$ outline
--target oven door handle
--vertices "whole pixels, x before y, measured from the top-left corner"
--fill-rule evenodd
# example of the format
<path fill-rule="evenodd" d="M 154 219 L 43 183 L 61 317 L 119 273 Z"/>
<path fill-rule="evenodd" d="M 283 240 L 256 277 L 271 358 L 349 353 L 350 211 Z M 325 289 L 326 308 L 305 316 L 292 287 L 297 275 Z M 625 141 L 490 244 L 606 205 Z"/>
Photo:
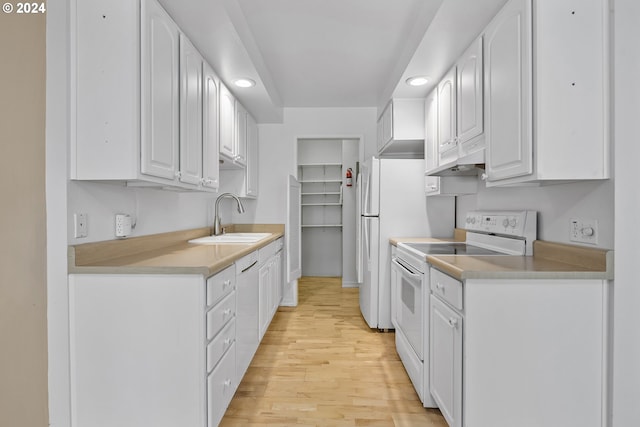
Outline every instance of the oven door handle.
<path fill-rule="evenodd" d="M 392 257 L 392 262 L 397 265 L 403 269 L 410 275 L 416 277 L 420 277 L 422 274 L 420 272 L 416 272 L 413 270 L 400 259 L 396 257 Z"/>

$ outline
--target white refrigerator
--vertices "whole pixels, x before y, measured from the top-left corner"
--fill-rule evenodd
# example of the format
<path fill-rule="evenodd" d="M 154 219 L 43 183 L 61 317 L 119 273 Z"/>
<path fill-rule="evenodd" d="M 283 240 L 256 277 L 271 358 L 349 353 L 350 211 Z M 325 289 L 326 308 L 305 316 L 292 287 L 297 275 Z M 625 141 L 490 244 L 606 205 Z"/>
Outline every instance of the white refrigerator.
<path fill-rule="evenodd" d="M 369 327 L 380 329 L 392 329 L 391 314 L 390 264 L 390 247 L 389 238 L 394 237 L 452 237 L 455 222 L 454 197 L 425 197 L 424 174 L 425 167 L 423 159 L 380 159 L 373 157 L 362 164 L 357 181 L 359 222 L 357 265 L 360 285 L 359 298 L 361 312 Z"/>

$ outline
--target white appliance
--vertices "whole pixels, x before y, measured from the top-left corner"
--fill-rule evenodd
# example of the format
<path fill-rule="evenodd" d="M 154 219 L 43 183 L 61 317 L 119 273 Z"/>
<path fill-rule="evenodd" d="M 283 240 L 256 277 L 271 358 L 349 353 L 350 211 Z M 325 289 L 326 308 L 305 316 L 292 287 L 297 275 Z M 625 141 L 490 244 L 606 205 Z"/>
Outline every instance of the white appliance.
<path fill-rule="evenodd" d="M 408 236 L 449 236 L 454 226 L 454 202 L 452 198 L 426 198 L 423 185 L 424 167 L 424 159 L 380 159 L 373 157 L 363 164 L 356 184 L 360 199 L 359 208 L 360 232 L 356 246 L 361 250 L 358 254 L 358 279 L 360 283 L 360 307 L 363 317 L 371 328 L 392 329 L 391 312 L 390 268 L 390 249 L 389 238 Z"/>
<path fill-rule="evenodd" d="M 464 227 L 467 231 L 466 242 L 398 243 L 396 255 L 392 260 L 392 269 L 391 278 L 393 309 L 392 320 L 396 330 L 396 349 L 419 396 L 425 407 L 438 407 L 429 390 L 430 384 L 429 365 L 430 295 L 429 266 L 426 260 L 426 255 L 476 255 L 481 256 L 531 255 L 533 242 L 536 238 L 537 230 L 536 211 L 472 211 L 467 213 Z"/>

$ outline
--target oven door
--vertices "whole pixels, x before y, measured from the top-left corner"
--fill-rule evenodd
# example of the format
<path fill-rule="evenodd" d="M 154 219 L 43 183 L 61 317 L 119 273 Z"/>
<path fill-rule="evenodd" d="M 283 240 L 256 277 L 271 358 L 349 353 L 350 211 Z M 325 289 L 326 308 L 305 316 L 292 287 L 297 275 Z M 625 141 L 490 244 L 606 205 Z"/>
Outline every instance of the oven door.
<path fill-rule="evenodd" d="M 402 331 L 420 360 L 424 360 L 423 351 L 423 273 L 415 269 L 397 257 L 392 259 L 394 280 L 395 312 L 396 327 Z"/>

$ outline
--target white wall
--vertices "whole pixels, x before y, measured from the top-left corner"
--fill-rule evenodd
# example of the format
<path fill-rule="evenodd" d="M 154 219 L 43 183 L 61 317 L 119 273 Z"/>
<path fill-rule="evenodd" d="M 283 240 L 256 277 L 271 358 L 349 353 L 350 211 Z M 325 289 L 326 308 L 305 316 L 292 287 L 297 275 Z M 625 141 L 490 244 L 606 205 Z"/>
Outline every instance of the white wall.
<path fill-rule="evenodd" d="M 615 0 L 615 34 L 614 65 L 615 97 L 614 108 L 615 112 L 614 131 L 616 138 L 615 162 L 616 166 L 615 193 L 615 220 L 617 225 L 615 232 L 614 336 L 613 427 L 640 426 L 640 407 L 638 403 L 640 386 L 640 281 L 638 271 L 638 244 L 640 233 L 636 225 L 640 209 L 638 162 L 640 158 L 640 147 L 638 135 L 638 124 L 640 115 L 640 51 L 637 44 L 640 39 L 640 3 L 636 0 Z"/>
<path fill-rule="evenodd" d="M 289 175 L 297 176 L 297 138 L 328 138 L 361 139 L 361 160 L 374 154 L 376 139 L 376 125 L 377 115 L 376 108 L 285 108 L 283 124 L 267 124 L 259 125 L 259 199 L 246 205 L 247 211 L 244 215 L 233 213 L 233 222 L 240 223 L 250 222 L 261 223 L 284 223 L 286 219 L 286 189 Z M 284 290 L 285 300 L 296 293 L 295 287 L 297 283 L 289 283 Z"/>
<path fill-rule="evenodd" d="M 463 226 L 466 211 L 477 209 L 495 210 L 504 209 L 525 209 L 538 211 L 538 239 L 567 243 L 571 243 L 569 239 L 569 230 L 570 218 L 574 217 L 598 220 L 599 231 L 598 246 L 605 248 L 613 248 L 614 218 L 613 214 L 614 196 L 614 184 L 612 180 L 593 182 L 584 182 L 533 187 L 485 188 L 484 182 L 480 180 L 478 194 L 458 197 L 457 212 L 457 226 Z"/>
<path fill-rule="evenodd" d="M 286 191 L 287 179 L 289 175 L 297 176 L 297 138 L 362 138 L 362 159 L 373 154 L 376 142 L 376 108 L 285 108 L 283 124 L 259 124 L 259 199 L 248 207 L 248 212 L 241 216 L 234 212 L 234 222 L 284 223 L 286 216 Z"/>
<path fill-rule="evenodd" d="M 213 225 L 213 206 L 217 194 L 197 192 L 177 192 L 150 188 L 128 187 L 114 184 L 72 181 L 69 183 L 68 200 L 68 237 L 70 245 L 98 241 L 116 239 L 114 229 L 115 213 L 131 214 L 137 223 L 131 237 Z M 88 238 L 73 238 L 73 214 L 78 212 L 88 213 Z M 231 211 L 234 206 L 229 202 L 221 202 L 221 216 L 223 223 L 230 223 L 232 219 Z"/>

